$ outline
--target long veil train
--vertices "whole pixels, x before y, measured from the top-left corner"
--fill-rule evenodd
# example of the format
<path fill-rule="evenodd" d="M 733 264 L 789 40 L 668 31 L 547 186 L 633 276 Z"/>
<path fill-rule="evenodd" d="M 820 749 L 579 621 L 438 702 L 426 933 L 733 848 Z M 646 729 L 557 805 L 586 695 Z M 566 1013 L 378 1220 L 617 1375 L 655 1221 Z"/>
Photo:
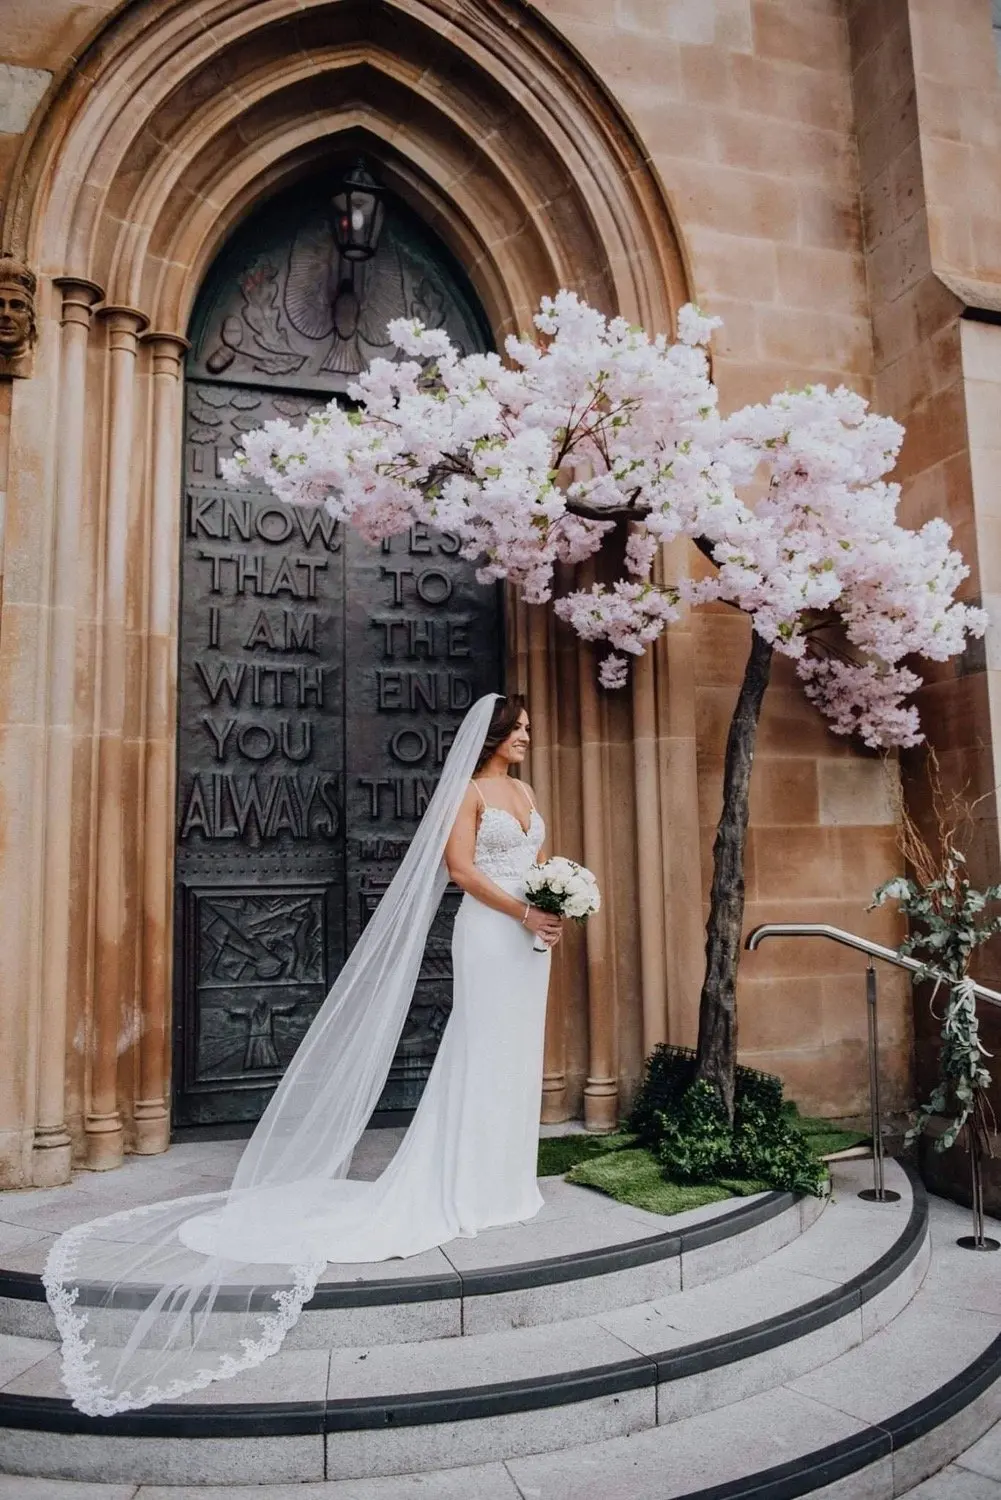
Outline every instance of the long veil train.
<path fill-rule="evenodd" d="M 260 1363 L 277 1351 L 311 1296 L 329 1256 L 331 1215 L 343 1209 L 357 1219 L 361 1185 L 345 1181 L 353 1150 L 368 1121 L 389 1071 L 418 977 L 428 933 L 447 882 L 443 851 L 486 735 L 497 694 L 488 694 L 473 704 L 460 727 L 427 810 L 392 882 L 316 1016 L 242 1154 L 230 1189 L 155 1203 L 83 1223 L 60 1235 L 49 1252 L 43 1280 L 62 1341 L 64 1384 L 76 1407 L 92 1415 L 106 1415 L 173 1399 Z"/>

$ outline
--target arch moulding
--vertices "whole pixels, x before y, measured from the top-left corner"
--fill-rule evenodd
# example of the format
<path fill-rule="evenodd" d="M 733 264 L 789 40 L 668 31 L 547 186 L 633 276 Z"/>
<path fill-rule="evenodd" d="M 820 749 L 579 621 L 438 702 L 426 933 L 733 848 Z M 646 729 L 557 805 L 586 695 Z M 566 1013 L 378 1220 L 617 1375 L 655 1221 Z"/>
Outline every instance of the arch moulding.
<path fill-rule="evenodd" d="M 540 296 L 566 284 L 606 310 L 663 330 L 688 292 L 685 258 L 666 198 L 640 141 L 610 96 L 563 40 L 520 0 L 128 0 L 50 90 L 26 139 L 6 212 L 2 241 L 40 273 L 40 342 L 36 378 L 15 383 L 2 630 L 16 654 L 0 653 L 0 812 L 19 856 L 0 865 L 0 901 L 15 917 L 0 955 L 0 993 L 18 998 L 3 1038 L 27 1066 L 0 1094 L 0 1185 L 66 1181 L 73 1158 L 100 1169 L 167 1146 L 177 580 L 183 368 L 188 320 L 203 276 L 231 231 L 260 203 L 339 153 L 360 149 L 455 253 L 479 294 L 496 338 L 527 329 Z M 616 862 L 615 897 L 564 956 L 551 1007 L 544 1110 L 555 1119 L 581 1104 L 593 1128 L 615 1125 L 620 1077 L 635 1074 L 639 1050 L 683 1028 L 684 963 L 664 936 L 692 925 L 678 875 L 662 855 L 661 816 L 695 804 L 693 736 L 667 712 L 684 685 L 685 657 L 669 644 L 638 674 L 631 701 L 599 702 L 587 653 L 559 637 L 541 610 L 510 609 L 510 678 L 528 692 L 536 732 L 532 771 L 564 845 L 601 870 Z M 616 809 L 633 808 L 626 835 L 606 820 L 613 777 Z"/>

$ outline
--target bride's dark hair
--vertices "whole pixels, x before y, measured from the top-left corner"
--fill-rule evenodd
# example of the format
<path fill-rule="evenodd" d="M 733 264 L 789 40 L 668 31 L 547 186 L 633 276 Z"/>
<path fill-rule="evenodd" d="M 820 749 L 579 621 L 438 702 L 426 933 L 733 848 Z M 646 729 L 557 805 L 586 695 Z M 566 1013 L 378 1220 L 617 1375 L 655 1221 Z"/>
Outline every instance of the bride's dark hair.
<path fill-rule="evenodd" d="M 497 700 L 482 749 L 473 772 L 474 777 L 484 767 L 498 748 L 516 728 L 521 713 L 526 710 L 524 695 L 508 695 Z"/>

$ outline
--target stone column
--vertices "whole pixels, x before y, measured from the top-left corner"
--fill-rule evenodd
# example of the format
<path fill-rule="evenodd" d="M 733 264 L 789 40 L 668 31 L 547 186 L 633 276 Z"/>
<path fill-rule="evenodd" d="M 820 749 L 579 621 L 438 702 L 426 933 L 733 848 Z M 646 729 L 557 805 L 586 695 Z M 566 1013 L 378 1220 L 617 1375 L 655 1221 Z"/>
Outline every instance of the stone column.
<path fill-rule="evenodd" d="M 156 1154 L 168 1149 L 170 1128 L 168 1055 L 171 972 L 171 894 L 173 857 L 174 757 L 177 567 L 182 451 L 182 364 L 188 341 L 175 333 L 153 332 L 144 335 L 152 360 L 151 511 L 148 574 L 145 742 L 144 749 L 144 806 L 141 1023 L 138 1051 L 138 1091 L 134 1103 L 135 1153 Z"/>
<path fill-rule="evenodd" d="M 50 625 L 47 653 L 47 736 L 45 784 L 42 964 L 37 1106 L 32 1158 L 32 1183 L 43 1188 L 69 1180 L 73 1145 L 65 1121 L 67 995 L 69 974 L 73 736 L 75 691 L 77 574 L 84 471 L 87 348 L 94 306 L 104 295 L 91 281 L 56 277 L 55 284 L 62 296 L 55 501 Z"/>
<path fill-rule="evenodd" d="M 109 306 L 101 310 L 107 324 L 109 362 L 103 592 L 101 615 L 101 671 L 97 791 L 97 872 L 95 969 L 90 1100 L 85 1122 L 89 1167 L 100 1171 L 120 1165 L 124 1150 L 124 1134 L 117 1093 L 118 1047 L 124 981 L 128 972 L 123 960 L 126 924 L 123 858 L 124 735 L 127 677 L 126 624 L 129 507 L 136 467 L 134 407 L 138 339 L 149 320 L 134 308 Z"/>
<path fill-rule="evenodd" d="M 618 1122 L 618 1093 L 613 982 L 609 901 L 605 899 L 598 913 L 586 922 L 585 933 L 588 986 L 588 1023 L 589 1045 L 588 1072 L 584 1092 L 584 1120 L 586 1129 L 598 1133 L 616 1130 Z M 578 649 L 580 701 L 583 859 L 586 866 L 593 871 L 607 893 L 611 873 L 606 856 L 603 802 L 605 793 L 612 794 L 613 789 L 604 785 L 602 731 L 594 652 L 582 643 Z M 589 586 L 589 577 L 582 586 Z"/>
<path fill-rule="evenodd" d="M 548 820 L 547 846 L 552 853 L 559 819 L 554 771 L 556 727 L 551 709 L 551 667 L 548 611 L 544 605 L 527 608 L 528 625 L 529 685 L 528 702 L 532 742 L 532 775 L 536 794 Z M 547 1009 L 542 1096 L 542 1121 L 546 1124 L 563 1120 L 567 1117 L 562 970 L 562 954 L 558 948 L 553 956 L 554 967 Z"/>
<path fill-rule="evenodd" d="M 694 645 L 689 609 L 684 609 L 681 620 L 669 627 L 654 645 L 652 653 L 655 688 L 661 848 L 668 1041 L 674 1044 L 694 1046 L 697 1039 L 699 999 L 704 969 L 704 921 L 700 850 L 698 761 L 697 757 Z M 657 565 L 656 579 L 685 576 L 691 562 L 691 544 L 682 539 L 667 547 Z"/>
<path fill-rule="evenodd" d="M 644 1058 L 648 1056 L 656 1045 L 667 1040 L 666 969 L 664 921 L 664 894 L 658 752 L 657 710 L 653 654 L 649 652 L 633 661 L 632 676 L 633 720 L 633 752 L 636 804 L 636 833 L 640 968 L 642 1008 L 642 1042 Z"/>

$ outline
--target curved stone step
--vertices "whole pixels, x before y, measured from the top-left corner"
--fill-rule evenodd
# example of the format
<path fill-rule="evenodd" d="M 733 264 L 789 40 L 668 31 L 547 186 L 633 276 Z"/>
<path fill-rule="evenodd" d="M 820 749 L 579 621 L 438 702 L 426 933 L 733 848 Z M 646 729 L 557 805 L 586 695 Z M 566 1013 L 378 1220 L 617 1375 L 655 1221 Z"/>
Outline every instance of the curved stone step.
<path fill-rule="evenodd" d="M 371 1265 L 329 1266 L 286 1348 L 320 1348 L 408 1342 L 541 1324 L 632 1304 L 732 1273 L 797 1238 L 822 1210 L 822 1201 L 775 1192 L 731 1200 L 669 1219 L 618 1204 L 590 1190 L 553 1178 L 540 1183 L 546 1203 L 536 1220 L 487 1232 L 417 1257 Z M 21 1251 L 0 1256 L 0 1334 L 46 1339 L 57 1337 L 39 1275 L 53 1237 L 47 1233 Z M 113 1314 L 92 1314 L 95 1329 L 106 1344 L 122 1337 Z M 102 1289 L 82 1288 L 80 1306 L 102 1300 Z M 245 1309 L 246 1293 L 234 1292 L 233 1303 Z M 272 1310 L 267 1288 L 255 1300 Z"/>
<path fill-rule="evenodd" d="M 218 1477 L 299 1480 L 398 1473 L 556 1449 L 685 1420 L 691 1412 L 732 1403 L 818 1367 L 875 1333 L 910 1298 L 927 1265 L 927 1201 L 919 1186 L 912 1199 L 904 1173 L 891 1166 L 906 1197 L 897 1206 L 863 1204 L 853 1195 L 858 1172 L 844 1167 L 837 1202 L 805 1235 L 748 1269 L 639 1305 L 562 1323 L 387 1348 L 302 1350 L 280 1355 L 260 1368 L 178 1403 L 103 1420 L 87 1419 L 58 1397 L 58 1357 L 43 1344 L 9 1352 L 35 1361 L 8 1380 L 0 1398 L 4 1469 L 25 1473 L 111 1477 L 153 1481 L 167 1472 L 193 1485 Z"/>

